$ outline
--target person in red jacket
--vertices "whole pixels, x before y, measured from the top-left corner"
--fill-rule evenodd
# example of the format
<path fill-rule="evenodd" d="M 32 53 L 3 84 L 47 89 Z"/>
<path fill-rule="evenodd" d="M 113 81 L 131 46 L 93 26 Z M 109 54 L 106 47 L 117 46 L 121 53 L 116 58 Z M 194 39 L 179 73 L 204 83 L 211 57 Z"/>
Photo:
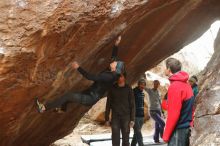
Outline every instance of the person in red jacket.
<path fill-rule="evenodd" d="M 167 104 L 167 93 L 166 93 L 163 99 L 161 104 L 162 110 L 167 111 L 167 107 L 168 109 Z"/>
<path fill-rule="evenodd" d="M 167 119 L 163 136 L 163 141 L 168 142 L 168 146 L 189 146 L 190 128 L 190 123 L 192 120 L 192 111 L 194 102 L 194 98 L 191 86 L 187 83 L 189 76 L 187 72 L 181 71 L 181 69 L 182 65 L 180 61 L 174 58 L 170 58 L 166 60 L 166 67 L 165 74 L 170 77 L 169 78 L 171 84 L 170 85 L 168 89 L 168 98 L 167 105 L 168 103 Z"/>

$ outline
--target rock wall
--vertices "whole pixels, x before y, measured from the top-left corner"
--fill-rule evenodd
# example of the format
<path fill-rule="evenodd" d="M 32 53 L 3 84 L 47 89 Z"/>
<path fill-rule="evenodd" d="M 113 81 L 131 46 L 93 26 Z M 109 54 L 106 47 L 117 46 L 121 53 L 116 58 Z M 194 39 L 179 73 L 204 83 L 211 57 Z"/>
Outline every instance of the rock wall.
<path fill-rule="evenodd" d="M 201 91 L 198 97 L 197 98 L 197 104 L 195 118 L 195 127 L 192 134 L 192 145 L 195 146 L 212 146 L 212 145 L 216 146 L 220 145 L 220 97 L 219 99 L 220 93 L 220 69 L 219 71 L 220 65 L 219 59 L 220 57 L 220 30 L 216 39 L 214 47 L 215 47 L 215 53 L 201 76 L 202 80 L 200 83 L 201 87 Z"/>
<path fill-rule="evenodd" d="M 47 146 L 54 141 L 66 135 L 72 131 L 82 116 L 90 108 L 75 104 L 71 105 L 66 114 L 61 115 L 51 112 L 41 115 L 36 112 L 33 101 L 36 96 L 49 100 L 53 99 L 61 95 L 70 90 L 79 91 L 88 87 L 91 83 L 80 76 L 76 71 L 71 71 L 66 77 L 66 72 L 69 72 L 69 63 L 74 60 L 78 60 L 86 70 L 96 73 L 106 67 L 110 53 L 114 40 L 118 34 L 122 33 L 122 41 L 120 45 L 119 56 L 127 63 L 128 77 L 130 82 L 134 81 L 145 71 L 198 37 L 208 28 L 213 21 L 219 19 L 220 13 L 220 0 L 111 0 L 76 0 L 72 1 L 68 0 L 0 0 L 0 7 L 0 76 L 0 145 L 5 146 Z"/>

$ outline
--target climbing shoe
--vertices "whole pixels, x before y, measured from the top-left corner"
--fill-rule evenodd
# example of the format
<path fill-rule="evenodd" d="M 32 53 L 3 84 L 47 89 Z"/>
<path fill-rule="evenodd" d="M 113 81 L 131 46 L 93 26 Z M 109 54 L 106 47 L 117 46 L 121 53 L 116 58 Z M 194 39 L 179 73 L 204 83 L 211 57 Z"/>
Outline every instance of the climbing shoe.
<path fill-rule="evenodd" d="M 41 103 L 39 102 L 38 98 L 35 98 L 35 103 L 37 107 L 37 109 L 39 113 L 43 113 L 45 110 L 45 106 Z"/>

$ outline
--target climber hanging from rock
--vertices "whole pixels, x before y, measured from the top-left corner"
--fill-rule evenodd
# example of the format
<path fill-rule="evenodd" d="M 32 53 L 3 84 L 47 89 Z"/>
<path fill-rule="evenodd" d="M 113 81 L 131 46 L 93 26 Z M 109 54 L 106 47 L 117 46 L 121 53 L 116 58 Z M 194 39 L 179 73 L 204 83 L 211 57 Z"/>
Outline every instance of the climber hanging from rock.
<path fill-rule="evenodd" d="M 77 71 L 84 77 L 89 80 L 94 81 L 94 83 L 87 89 L 81 92 L 76 92 L 70 91 L 65 94 L 62 96 L 50 102 L 48 102 L 44 104 L 39 101 L 38 98 L 35 98 L 35 102 L 39 113 L 42 113 L 51 109 L 54 109 L 59 108 L 59 109 L 68 103 L 71 102 L 77 103 L 88 106 L 94 105 L 99 99 L 105 96 L 105 94 L 119 78 L 121 74 L 125 73 L 125 67 L 124 62 L 118 60 L 118 55 L 117 57 L 118 51 L 118 46 L 121 40 L 121 36 L 119 36 L 116 41 L 112 51 L 111 61 L 109 69 L 104 70 L 106 71 L 101 72 L 97 75 L 89 73 L 79 66 L 79 65 L 75 60 L 72 64 L 72 68 L 75 70 L 79 70 Z"/>

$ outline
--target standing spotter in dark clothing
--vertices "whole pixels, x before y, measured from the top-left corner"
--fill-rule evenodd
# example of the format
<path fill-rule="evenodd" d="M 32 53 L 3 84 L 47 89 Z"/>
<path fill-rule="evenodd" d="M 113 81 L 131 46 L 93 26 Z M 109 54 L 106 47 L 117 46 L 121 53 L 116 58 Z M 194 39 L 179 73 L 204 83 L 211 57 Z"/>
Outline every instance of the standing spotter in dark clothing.
<path fill-rule="evenodd" d="M 112 133 L 112 145 L 115 146 L 120 146 L 120 130 L 122 134 L 122 146 L 129 146 L 129 137 L 130 129 L 129 125 L 131 121 L 134 121 L 135 115 L 135 103 L 132 89 L 131 88 L 129 85 L 125 85 L 124 87 L 119 87 L 118 85 L 114 85 L 112 89 L 108 93 L 106 106 L 105 119 L 106 121 L 110 121 L 109 120 L 110 109 L 112 112 L 112 119 L 111 123 Z"/>
<path fill-rule="evenodd" d="M 144 99 L 145 95 L 143 91 L 144 90 L 140 90 L 139 87 L 137 87 L 133 89 L 135 99 L 135 103 L 136 107 L 135 105 L 136 109 L 136 117 L 144 117 Z"/>
<path fill-rule="evenodd" d="M 110 110 L 112 110 L 112 115 L 117 116 L 126 116 L 126 115 L 130 117 L 130 121 L 134 121 L 135 115 L 135 101 L 132 89 L 131 88 L 129 85 L 125 85 L 124 87 L 119 87 L 119 86 L 115 84 L 109 91 L 108 95 L 107 96 L 106 111 L 105 116 L 105 120 L 108 121 L 109 119 Z"/>
<path fill-rule="evenodd" d="M 143 137 L 141 131 L 142 127 L 144 123 L 144 99 L 145 95 L 143 91 L 143 90 L 140 89 L 139 84 L 139 86 L 133 89 L 135 100 L 136 115 L 135 120 L 134 131 L 133 140 L 132 138 L 131 146 L 136 146 L 137 142 L 139 146 L 144 146 L 143 141 Z M 145 82 L 144 80 L 144 84 L 146 84 Z"/>

